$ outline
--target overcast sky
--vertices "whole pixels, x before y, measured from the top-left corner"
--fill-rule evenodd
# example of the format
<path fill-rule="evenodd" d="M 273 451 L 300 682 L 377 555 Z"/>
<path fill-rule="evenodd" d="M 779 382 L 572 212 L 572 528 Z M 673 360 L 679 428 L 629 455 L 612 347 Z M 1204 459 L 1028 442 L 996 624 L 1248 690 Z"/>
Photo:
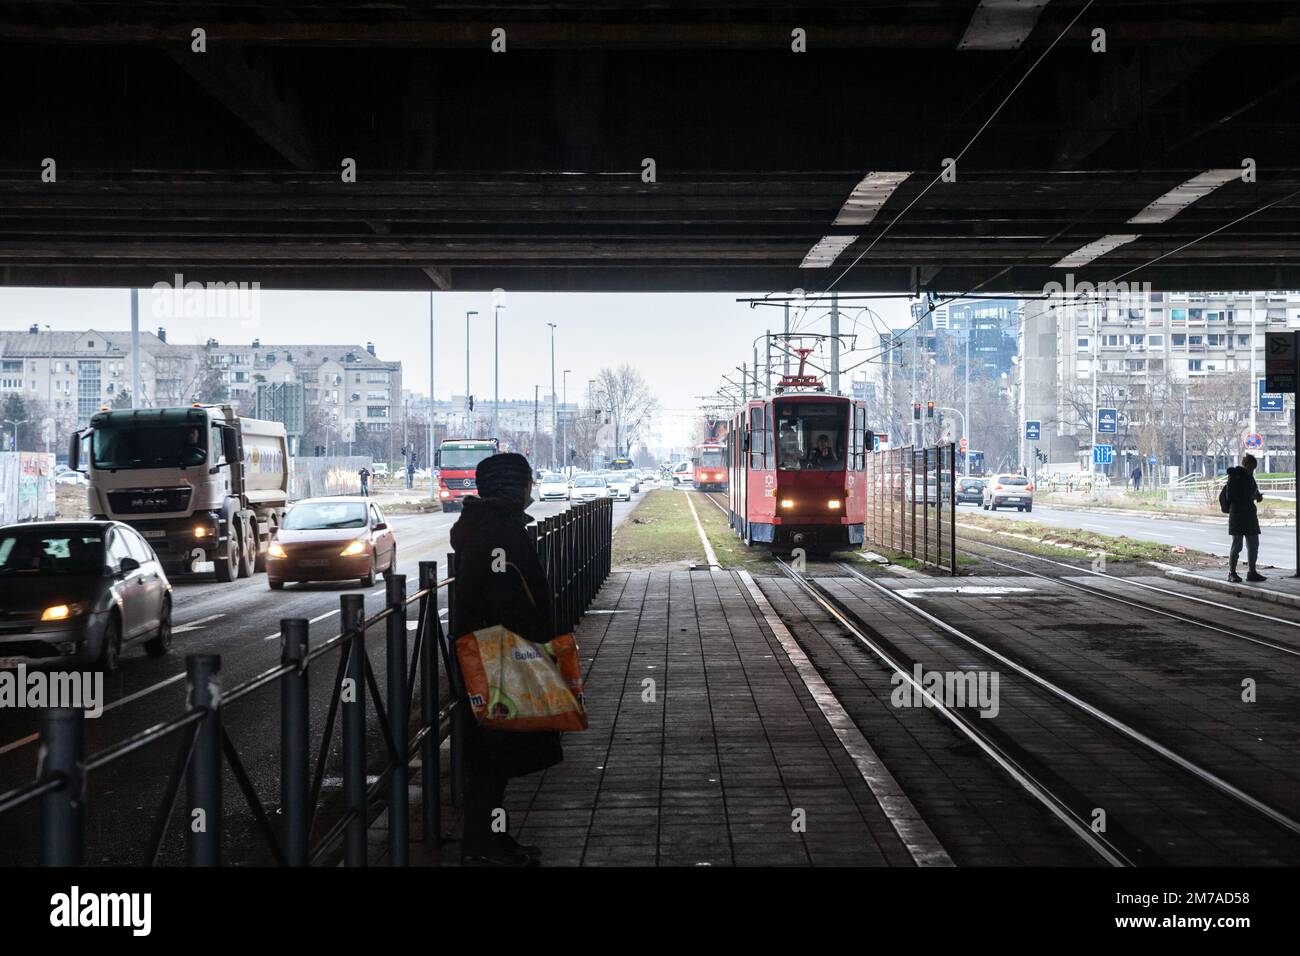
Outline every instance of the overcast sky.
<path fill-rule="evenodd" d="M 781 330 L 782 309 L 736 303 L 737 294 L 611 294 L 507 293 L 502 298 L 500 340 L 501 398 L 532 399 L 534 384 L 550 390 L 550 322 L 555 322 L 556 389 L 568 367 L 568 399 L 578 400 L 600 367 L 630 363 L 640 370 L 662 407 L 657 440 L 671 444 L 683 443 L 698 409 L 697 396 L 714 393 L 724 372 L 738 378 L 733 367 L 752 360 L 752 340 L 768 329 Z M 169 342 L 198 343 L 212 336 L 224 343 L 250 343 L 255 336 L 265 344 L 313 343 L 362 345 L 373 340 L 379 358 L 402 361 L 405 387 L 419 393 L 428 393 L 428 297 L 426 293 L 262 291 L 257 301 L 255 327 L 241 328 L 241 321 L 155 315 L 156 302 L 148 290 L 141 293 L 141 329 L 167 326 Z M 435 293 L 435 393 L 440 400 L 465 391 L 465 311 L 479 311 L 471 320 L 471 393 L 486 399 L 492 397 L 492 296 L 488 293 Z M 0 329 L 24 329 L 35 322 L 58 330 L 130 330 L 130 303 L 128 290 L 0 288 Z M 906 299 L 872 301 L 880 323 L 900 327 L 909 318 Z M 852 332 L 856 318 L 862 349 L 873 345 L 872 321 L 860 311 L 846 311 L 841 331 Z M 808 312 L 800 330 L 828 331 L 827 301 Z"/>

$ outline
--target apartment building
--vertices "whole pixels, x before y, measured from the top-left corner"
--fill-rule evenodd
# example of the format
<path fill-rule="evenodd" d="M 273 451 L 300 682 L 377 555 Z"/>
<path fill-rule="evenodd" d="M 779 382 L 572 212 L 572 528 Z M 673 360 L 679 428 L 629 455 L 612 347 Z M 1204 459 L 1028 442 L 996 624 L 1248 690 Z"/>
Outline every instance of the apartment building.
<path fill-rule="evenodd" d="M 1183 433 L 1178 407 L 1169 418 L 1180 420 L 1179 433 L 1166 435 L 1170 453 L 1149 455 L 1159 463 L 1180 462 L 1186 444 L 1189 470 L 1200 470 L 1205 466 L 1194 458 L 1226 454 L 1226 443 L 1206 441 L 1196 419 L 1207 414 L 1206 401 L 1215 402 L 1215 413 L 1240 421 L 1241 443 L 1249 429 L 1250 413 L 1264 369 L 1265 332 L 1300 328 L 1300 291 L 1164 292 L 1139 290 L 1106 302 L 1074 299 L 1027 300 L 1022 341 L 1021 417 L 1044 421 L 1043 444 L 1051 446 L 1053 460 L 1082 459 L 1091 453 L 1093 404 L 1120 409 L 1121 422 L 1116 452 L 1138 454 L 1133 437 L 1125 437 L 1124 427 L 1138 427 L 1150 402 L 1185 404 L 1192 422 L 1190 441 Z M 1283 412 L 1255 412 L 1255 432 L 1263 436 L 1263 453 L 1269 457 L 1293 455 L 1293 396 L 1287 396 Z"/>

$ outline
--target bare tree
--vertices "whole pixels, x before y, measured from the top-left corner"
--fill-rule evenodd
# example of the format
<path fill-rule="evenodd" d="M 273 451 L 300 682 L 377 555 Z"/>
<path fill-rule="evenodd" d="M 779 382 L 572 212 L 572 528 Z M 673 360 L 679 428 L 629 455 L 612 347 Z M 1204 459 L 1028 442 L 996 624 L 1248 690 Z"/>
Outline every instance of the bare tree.
<path fill-rule="evenodd" d="M 616 369 L 605 367 L 596 376 L 593 394 L 600 407 L 608 412 L 613 430 L 614 454 L 622 454 L 629 432 L 636 434 L 641 425 L 648 422 L 659 406 L 639 371 L 630 364 L 624 364 Z"/>

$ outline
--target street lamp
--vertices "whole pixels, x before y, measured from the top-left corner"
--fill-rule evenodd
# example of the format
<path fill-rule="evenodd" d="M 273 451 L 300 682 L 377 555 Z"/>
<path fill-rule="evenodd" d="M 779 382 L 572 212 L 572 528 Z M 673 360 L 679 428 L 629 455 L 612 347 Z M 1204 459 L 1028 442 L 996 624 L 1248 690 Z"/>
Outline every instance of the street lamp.
<path fill-rule="evenodd" d="M 53 360 L 54 342 L 52 326 L 45 324 L 45 328 L 49 337 L 47 363 L 47 402 L 46 411 L 50 418 L 50 424 L 47 441 L 47 453 L 53 453 L 55 436 L 57 429 L 57 418 L 54 414 L 52 400 Z"/>
<path fill-rule="evenodd" d="M 13 434 L 11 451 L 17 451 L 17 441 L 18 427 L 24 424 L 28 424 L 30 420 L 25 419 L 23 420 L 3 420 L 4 424 L 13 425 Z"/>
<path fill-rule="evenodd" d="M 963 438 L 967 435 L 967 423 L 965 415 L 960 411 L 954 408 L 946 407 L 939 407 L 937 410 L 941 412 L 951 412 L 957 415 L 961 418 L 961 434 Z M 966 465 L 963 471 L 963 476 L 969 476 L 969 455 L 963 455 L 966 459 Z"/>
<path fill-rule="evenodd" d="M 497 302 L 494 306 L 494 394 L 493 417 L 493 437 L 499 438 L 499 314 L 504 305 Z"/>
<path fill-rule="evenodd" d="M 557 416 L 555 380 L 555 335 L 556 323 L 547 323 L 551 331 L 551 379 L 552 401 L 552 469 L 555 465 L 557 432 Z"/>
<path fill-rule="evenodd" d="M 567 433 L 567 427 L 562 430 L 561 453 L 561 470 L 564 471 L 567 467 L 568 462 Z M 567 375 L 571 373 L 572 369 L 564 369 L 562 372 L 562 400 L 561 404 L 567 405 Z"/>
<path fill-rule="evenodd" d="M 478 314 L 477 310 L 468 310 L 466 314 L 466 343 L 465 347 L 466 363 L 466 371 L 464 405 L 466 430 L 466 438 L 470 437 L 470 356 L 470 318 Z"/>

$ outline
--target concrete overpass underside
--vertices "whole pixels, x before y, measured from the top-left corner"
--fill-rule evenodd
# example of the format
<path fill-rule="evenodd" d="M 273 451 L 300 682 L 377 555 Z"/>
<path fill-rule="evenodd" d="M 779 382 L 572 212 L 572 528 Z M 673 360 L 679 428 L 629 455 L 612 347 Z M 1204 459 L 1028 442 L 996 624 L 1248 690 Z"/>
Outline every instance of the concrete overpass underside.
<path fill-rule="evenodd" d="M 1151 281 L 1157 289 L 1300 288 L 1300 3 L 1278 0 L 1055 0 L 1008 5 L 1004 0 L 826 0 L 809 6 L 763 2 L 511 3 L 494 9 L 466 3 L 214 3 L 27 0 L 0 9 L 0 283 L 42 286 L 150 285 L 161 280 L 260 281 L 265 288 L 756 291 L 823 288 L 866 249 L 838 290 L 1033 290 L 1054 279 Z M 951 182 L 934 180 L 972 138 Z M 1193 181 L 1211 170 L 1238 170 L 1253 164 L 1254 182 L 1228 172 Z M 344 160 L 355 160 L 356 182 L 343 182 Z M 206 52 L 194 52 L 194 31 L 202 29 Z M 819 269 L 800 266 L 820 246 Z M 802 30 L 808 52 L 791 50 Z"/>

